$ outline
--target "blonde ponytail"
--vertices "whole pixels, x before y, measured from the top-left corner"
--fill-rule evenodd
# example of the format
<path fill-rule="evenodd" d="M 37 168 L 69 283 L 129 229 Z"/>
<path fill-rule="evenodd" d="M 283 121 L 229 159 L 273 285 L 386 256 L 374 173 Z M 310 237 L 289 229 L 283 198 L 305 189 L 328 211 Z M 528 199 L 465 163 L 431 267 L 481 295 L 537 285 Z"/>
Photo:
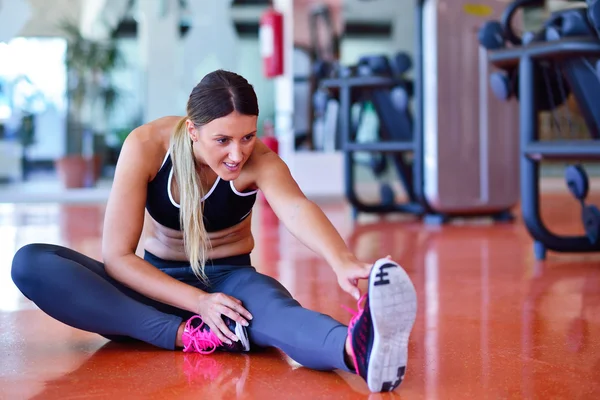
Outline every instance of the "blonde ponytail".
<path fill-rule="evenodd" d="M 180 222 L 184 238 L 184 249 L 195 275 L 205 283 L 209 283 L 203 268 L 207 259 L 207 254 L 210 244 L 203 220 L 203 204 L 201 200 L 204 195 L 201 181 L 196 169 L 191 140 L 186 129 L 186 118 L 181 119 L 176 126 L 175 131 L 171 138 L 170 151 L 175 176 L 179 194 L 180 212 Z"/>
<path fill-rule="evenodd" d="M 190 94 L 186 108 L 187 116 L 179 121 L 170 142 L 170 152 L 180 199 L 180 224 L 183 231 L 184 249 L 194 274 L 205 283 L 209 284 L 204 268 L 207 261 L 207 254 L 211 246 L 203 219 L 203 204 L 201 200 L 204 196 L 201 180 L 196 168 L 192 142 L 186 128 L 186 123 L 188 119 L 193 122 L 196 128 L 203 126 L 218 118 L 224 117 L 236 111 L 243 115 L 259 116 L 258 101 L 254 89 L 245 78 L 232 72 L 221 70 L 217 70 L 206 75 Z"/>

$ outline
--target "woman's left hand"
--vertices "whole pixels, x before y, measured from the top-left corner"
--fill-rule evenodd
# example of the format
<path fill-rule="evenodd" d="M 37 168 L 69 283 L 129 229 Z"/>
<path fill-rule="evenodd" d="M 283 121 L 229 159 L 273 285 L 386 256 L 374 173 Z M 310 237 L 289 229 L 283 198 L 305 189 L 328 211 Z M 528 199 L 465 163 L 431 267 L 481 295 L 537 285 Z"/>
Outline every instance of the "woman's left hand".
<path fill-rule="evenodd" d="M 348 293 L 357 300 L 360 298 L 360 291 L 358 287 L 358 283 L 360 279 L 368 279 L 373 264 L 360 261 L 354 257 L 340 264 L 334 268 L 338 279 L 338 283 L 343 290 Z"/>
<path fill-rule="evenodd" d="M 336 273 L 340 287 L 358 301 L 361 295 L 358 285 L 359 279 L 368 279 L 374 263 L 366 263 L 360 261 L 354 257 L 351 258 L 339 264 L 334 270 Z M 392 259 L 389 255 L 385 258 Z"/>

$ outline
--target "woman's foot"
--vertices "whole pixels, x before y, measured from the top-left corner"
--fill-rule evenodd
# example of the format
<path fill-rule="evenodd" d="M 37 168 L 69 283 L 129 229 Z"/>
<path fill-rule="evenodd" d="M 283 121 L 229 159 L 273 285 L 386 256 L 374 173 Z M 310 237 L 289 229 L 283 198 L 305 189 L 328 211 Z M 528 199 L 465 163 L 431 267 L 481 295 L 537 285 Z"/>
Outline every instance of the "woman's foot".
<path fill-rule="evenodd" d="M 417 298 L 415 289 L 408 275 L 397 263 L 385 258 L 375 262 L 369 278 L 369 289 L 359 301 L 359 311 L 350 322 L 348 329 L 355 372 L 365 379 L 369 388 L 373 392 L 393 391 L 402 383 L 407 365 L 409 336 L 416 318 L 417 304 Z"/>
<path fill-rule="evenodd" d="M 210 354 L 217 350 L 232 352 L 246 352 L 250 350 L 250 345 L 246 329 L 245 327 L 225 316 L 221 316 L 228 327 L 240 340 L 229 344 L 221 342 L 219 338 L 210 330 L 209 326 L 202 321 L 201 317 L 196 315 L 188 320 L 186 323 L 181 336 L 181 341 L 184 352 L 195 352 L 203 354 Z"/>

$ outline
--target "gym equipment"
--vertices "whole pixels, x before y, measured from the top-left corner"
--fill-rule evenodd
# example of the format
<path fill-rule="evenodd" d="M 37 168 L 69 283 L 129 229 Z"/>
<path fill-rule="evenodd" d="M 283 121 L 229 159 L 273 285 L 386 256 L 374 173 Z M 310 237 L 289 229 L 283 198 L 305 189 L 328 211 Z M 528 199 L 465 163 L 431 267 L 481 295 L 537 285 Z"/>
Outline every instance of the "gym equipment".
<path fill-rule="evenodd" d="M 600 237 L 600 210 L 595 205 L 586 205 L 585 200 L 589 191 L 589 180 L 585 169 L 580 165 L 570 165 L 565 170 L 565 179 L 568 187 L 572 195 L 579 201 L 582 208 L 582 219 L 585 232 L 591 244 L 594 245 L 598 244 Z"/>
<path fill-rule="evenodd" d="M 340 146 L 345 154 L 345 164 L 346 196 L 353 208 L 353 215 L 356 219 L 359 212 L 385 213 L 395 211 L 416 214 L 423 214 L 423 208 L 416 202 L 411 165 L 405 154 L 414 150 L 413 119 L 408 105 L 413 92 L 413 84 L 403 76 L 410 70 L 411 64 L 409 55 L 399 53 L 392 60 L 384 55 L 362 56 L 355 66 L 344 66 L 336 71 L 337 77 L 321 80 L 320 91 L 331 98 L 339 99 L 339 117 Z M 390 164 L 394 167 L 408 198 L 407 202 L 399 203 L 395 202 L 396 195 L 391 185 L 386 182 L 380 182 L 380 192 L 381 200 L 379 204 L 365 204 L 359 197 L 355 190 L 355 166 L 361 164 L 356 153 L 369 152 L 366 163 L 378 180 L 382 178 Z M 376 141 L 370 140 L 358 143 L 357 138 L 360 130 L 370 113 L 376 113 L 379 126 L 368 128 L 374 130 Z"/>
<path fill-rule="evenodd" d="M 522 217 L 533 240 L 536 259 L 544 259 L 548 250 L 560 252 L 587 252 L 600 251 L 600 244 L 598 232 L 599 213 L 597 208 L 583 202 L 589 187 L 586 174 L 582 167 L 568 167 L 566 171 L 567 185 L 575 197 L 582 201 L 582 216 L 586 234 L 578 236 L 563 236 L 552 233 L 544 224 L 540 215 L 539 173 L 540 163 L 546 160 L 600 160 L 600 80 L 595 67 L 600 57 L 600 40 L 591 15 L 595 11 L 591 8 L 568 9 L 554 13 L 539 31 L 527 34 L 527 41 L 517 37 L 512 28 L 514 12 L 519 8 L 530 5 L 536 2 L 522 0 L 511 3 L 506 11 L 501 35 L 511 43 L 511 47 L 494 43 L 486 32 L 480 31 L 481 42 L 489 47 L 488 58 L 491 65 L 510 76 L 515 83 L 513 89 L 518 93 L 519 111 L 520 161 Z M 589 139 L 574 140 L 571 136 L 552 140 L 544 140 L 540 138 L 539 112 L 544 110 L 551 112 L 554 120 L 558 120 L 557 116 L 559 105 L 568 102 L 568 98 L 574 99 L 589 134 Z M 562 108 L 568 112 L 569 108 L 566 103 Z M 568 122 L 572 121 L 569 113 Z"/>
<path fill-rule="evenodd" d="M 592 25 L 600 37 L 600 1 L 596 0 L 587 0 L 588 12 L 588 17 Z"/>
<path fill-rule="evenodd" d="M 450 8 L 444 3 L 431 0 L 418 0 L 416 4 L 416 50 L 412 60 L 406 54 L 393 57 L 392 77 L 382 72 L 367 74 L 360 73 L 365 67 L 373 67 L 375 60 L 360 63 L 357 69 L 348 68 L 339 70 L 337 75 L 323 80 L 320 87 L 339 94 L 341 149 L 346 155 L 346 194 L 355 212 L 404 212 L 424 216 L 425 223 L 444 223 L 452 217 L 491 216 L 498 220 L 511 220 L 510 210 L 518 201 L 518 137 L 507 133 L 517 131 L 517 105 L 504 102 L 489 93 L 487 79 L 488 63 L 483 49 L 478 46 L 477 34 L 472 28 L 484 22 L 483 17 L 467 13 L 463 10 L 471 3 L 466 0 L 455 0 Z M 400 170 L 399 176 L 407 195 L 407 202 L 389 205 L 384 203 L 366 205 L 359 201 L 353 188 L 354 182 L 353 160 L 355 152 L 385 153 Z M 379 141 L 370 143 L 356 143 L 350 111 L 354 101 L 361 94 L 370 98 L 375 106 L 382 127 Z M 401 77 L 414 62 L 414 81 Z M 487 6 L 495 16 L 501 14 L 499 1 Z"/>
<path fill-rule="evenodd" d="M 516 116 L 518 111 L 515 104 L 499 100 L 490 93 L 487 80 L 488 70 L 486 51 L 478 42 L 478 32 L 472 30 L 474 26 L 481 26 L 485 21 L 482 16 L 467 13 L 465 9 L 473 3 L 466 0 L 455 0 L 449 8 L 442 1 L 422 0 L 417 8 L 417 53 L 415 59 L 415 135 L 418 149 L 423 156 L 415 166 L 415 188 L 419 201 L 426 209 L 427 214 L 426 222 L 443 222 L 453 216 L 487 215 L 503 221 L 512 219 L 510 209 L 518 202 L 518 170 L 516 156 L 518 152 L 518 136 L 509 134 L 517 130 Z M 501 15 L 502 11 L 500 2 L 485 2 L 492 17 Z"/>
<path fill-rule="evenodd" d="M 522 0 L 511 3 L 503 14 L 501 21 L 489 21 L 483 25 L 479 32 L 479 43 L 488 50 L 496 50 L 506 47 L 507 42 L 517 46 L 542 40 L 553 32 L 549 24 L 547 30 L 542 30 L 539 34 L 528 32 L 523 39 L 515 34 L 511 24 L 516 11 L 521 7 L 543 6 L 545 2 L 541 0 Z M 551 64 L 536 64 L 537 69 L 535 86 L 540 87 L 544 86 L 552 88 L 550 96 L 547 91 L 541 91 L 537 94 L 536 103 L 541 110 L 551 110 L 563 104 L 569 96 L 568 87 L 562 74 L 556 72 L 556 65 Z M 504 71 L 497 71 L 490 74 L 490 87 L 498 99 L 506 101 L 514 97 L 519 99 L 519 77 L 517 68 L 508 68 Z M 569 35 L 577 35 L 576 27 L 564 24 Z"/>

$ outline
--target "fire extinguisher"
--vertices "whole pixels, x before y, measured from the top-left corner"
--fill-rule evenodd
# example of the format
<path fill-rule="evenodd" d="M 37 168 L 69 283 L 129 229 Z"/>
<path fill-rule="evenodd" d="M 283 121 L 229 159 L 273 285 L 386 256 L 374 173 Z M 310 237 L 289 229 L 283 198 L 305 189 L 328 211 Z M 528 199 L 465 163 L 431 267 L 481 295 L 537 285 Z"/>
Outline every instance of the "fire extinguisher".
<path fill-rule="evenodd" d="M 284 50 L 283 37 L 284 33 L 283 28 L 283 14 L 270 7 L 261 15 L 259 32 L 260 52 L 263 63 L 263 70 L 265 77 L 272 78 L 283 74 L 284 70 Z"/>
<path fill-rule="evenodd" d="M 269 120 L 266 120 L 263 124 L 263 135 L 262 140 L 265 145 L 274 152 L 278 155 L 278 141 L 275 136 L 274 127 L 273 123 Z"/>

